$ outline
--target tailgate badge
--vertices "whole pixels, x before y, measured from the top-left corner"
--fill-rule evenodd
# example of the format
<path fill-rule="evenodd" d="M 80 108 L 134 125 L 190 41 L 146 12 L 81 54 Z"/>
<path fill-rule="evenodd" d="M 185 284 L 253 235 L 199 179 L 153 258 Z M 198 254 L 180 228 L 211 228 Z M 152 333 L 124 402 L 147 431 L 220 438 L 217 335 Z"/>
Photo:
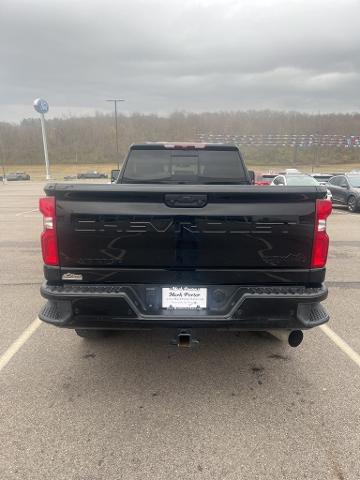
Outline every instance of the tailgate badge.
<path fill-rule="evenodd" d="M 82 281 L 83 279 L 83 275 L 81 274 L 70 273 L 66 273 L 62 275 L 62 280 L 71 280 Z"/>

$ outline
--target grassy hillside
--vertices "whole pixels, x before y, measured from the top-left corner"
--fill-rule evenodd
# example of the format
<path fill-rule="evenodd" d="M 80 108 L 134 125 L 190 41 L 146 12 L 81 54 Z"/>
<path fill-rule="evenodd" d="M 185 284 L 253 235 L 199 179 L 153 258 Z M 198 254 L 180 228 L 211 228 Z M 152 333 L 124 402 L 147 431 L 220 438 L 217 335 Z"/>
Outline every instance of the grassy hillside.
<path fill-rule="evenodd" d="M 320 135 L 335 134 L 348 136 L 360 134 L 360 114 L 330 114 L 314 115 L 295 112 L 253 111 L 237 111 L 233 112 L 212 112 L 196 113 L 176 112 L 168 116 L 133 114 L 128 116 L 118 115 L 119 133 L 119 156 L 115 155 L 115 133 L 113 116 L 100 114 L 90 117 L 76 117 L 49 119 L 46 124 L 50 161 L 55 166 L 64 163 L 64 171 L 72 172 L 71 164 L 79 165 L 74 169 L 87 168 L 85 164 L 92 164 L 93 168 L 108 168 L 109 163 L 114 165 L 123 159 L 131 143 L 149 141 L 198 141 L 201 134 L 238 135 L 266 135 L 270 134 L 287 135 Z M 273 165 L 292 166 L 304 166 L 313 165 L 317 169 L 328 164 L 351 164 L 358 165 L 360 161 L 360 148 L 312 147 L 305 148 L 248 146 L 242 148 L 246 160 L 249 165 L 265 165 L 270 169 Z M 19 124 L 0 123 L 0 164 L 11 165 L 42 165 L 43 155 L 40 122 L 38 118 L 25 119 Z"/>

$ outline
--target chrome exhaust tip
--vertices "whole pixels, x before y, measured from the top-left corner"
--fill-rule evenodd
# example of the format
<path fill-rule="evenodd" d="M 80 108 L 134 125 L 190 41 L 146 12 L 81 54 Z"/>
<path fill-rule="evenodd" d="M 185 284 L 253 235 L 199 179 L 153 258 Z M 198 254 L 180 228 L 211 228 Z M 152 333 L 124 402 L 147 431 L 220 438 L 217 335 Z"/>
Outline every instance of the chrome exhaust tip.
<path fill-rule="evenodd" d="M 290 332 L 288 338 L 288 344 L 292 347 L 297 347 L 301 344 L 303 340 L 303 335 L 304 337 L 302 330 L 294 330 Z"/>
<path fill-rule="evenodd" d="M 289 343 L 288 344 L 288 345 L 294 348 L 299 346 L 302 343 L 303 339 L 303 334 L 302 330 L 269 330 L 268 333 L 281 341 Z"/>

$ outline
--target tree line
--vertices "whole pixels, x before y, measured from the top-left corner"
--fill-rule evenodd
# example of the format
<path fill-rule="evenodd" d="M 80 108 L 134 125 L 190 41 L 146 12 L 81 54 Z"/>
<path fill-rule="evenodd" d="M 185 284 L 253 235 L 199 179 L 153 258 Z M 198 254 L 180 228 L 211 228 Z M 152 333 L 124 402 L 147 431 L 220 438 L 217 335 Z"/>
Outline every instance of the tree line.
<path fill-rule="evenodd" d="M 49 156 L 52 163 L 111 163 L 115 164 L 123 159 L 130 144 L 136 142 L 169 140 L 174 141 L 197 141 L 200 133 L 227 134 L 325 134 L 356 135 L 360 134 L 360 113 L 338 114 L 312 114 L 266 110 L 262 111 L 207 112 L 199 113 L 175 112 L 168 116 L 134 113 L 130 115 L 118 115 L 119 156 L 116 155 L 116 149 L 114 119 L 113 115 L 98 113 L 93 116 L 60 118 L 50 119 L 46 122 Z M 23 164 L 35 165 L 43 162 L 43 155 L 40 122 L 39 118 L 29 118 L 18 124 L 0 122 L 0 162 L 9 165 Z M 241 148 L 248 163 L 267 164 L 284 164 L 289 163 L 298 164 L 315 162 L 340 163 L 360 162 L 360 149 L 330 148 L 320 148 L 296 149 L 289 147 L 260 147 L 250 146 Z"/>

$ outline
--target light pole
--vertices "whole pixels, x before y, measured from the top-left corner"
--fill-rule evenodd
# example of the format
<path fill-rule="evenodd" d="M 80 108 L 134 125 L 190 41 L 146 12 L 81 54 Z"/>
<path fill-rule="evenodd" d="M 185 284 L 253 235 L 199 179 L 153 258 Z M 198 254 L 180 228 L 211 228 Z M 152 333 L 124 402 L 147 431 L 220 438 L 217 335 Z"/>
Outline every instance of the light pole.
<path fill-rule="evenodd" d="M 2 179 L 3 183 L 5 183 L 6 177 L 5 170 L 4 159 L 2 154 L 1 156 L 2 161 L 1 163 L 3 175 L 2 174 Z"/>
<path fill-rule="evenodd" d="M 118 136 L 118 131 L 117 112 L 117 103 L 125 101 L 124 99 L 108 99 L 106 101 L 115 103 L 114 104 L 114 109 L 115 123 L 115 127 L 116 145 L 116 149 L 118 168 L 120 169 L 119 153 Z"/>
<path fill-rule="evenodd" d="M 2 139 L 0 136 L 0 149 L 1 163 L 3 175 L 2 176 L 2 180 L 4 184 L 6 179 L 5 168 L 5 155 L 3 147 Z"/>
<path fill-rule="evenodd" d="M 39 98 L 37 98 L 33 103 L 34 108 L 40 115 L 42 133 L 44 153 L 45 160 L 46 176 L 46 180 L 50 180 L 50 172 L 48 154 L 46 134 L 45 125 L 45 119 L 44 114 L 48 112 L 49 108 L 49 106 L 46 100 Z"/>

